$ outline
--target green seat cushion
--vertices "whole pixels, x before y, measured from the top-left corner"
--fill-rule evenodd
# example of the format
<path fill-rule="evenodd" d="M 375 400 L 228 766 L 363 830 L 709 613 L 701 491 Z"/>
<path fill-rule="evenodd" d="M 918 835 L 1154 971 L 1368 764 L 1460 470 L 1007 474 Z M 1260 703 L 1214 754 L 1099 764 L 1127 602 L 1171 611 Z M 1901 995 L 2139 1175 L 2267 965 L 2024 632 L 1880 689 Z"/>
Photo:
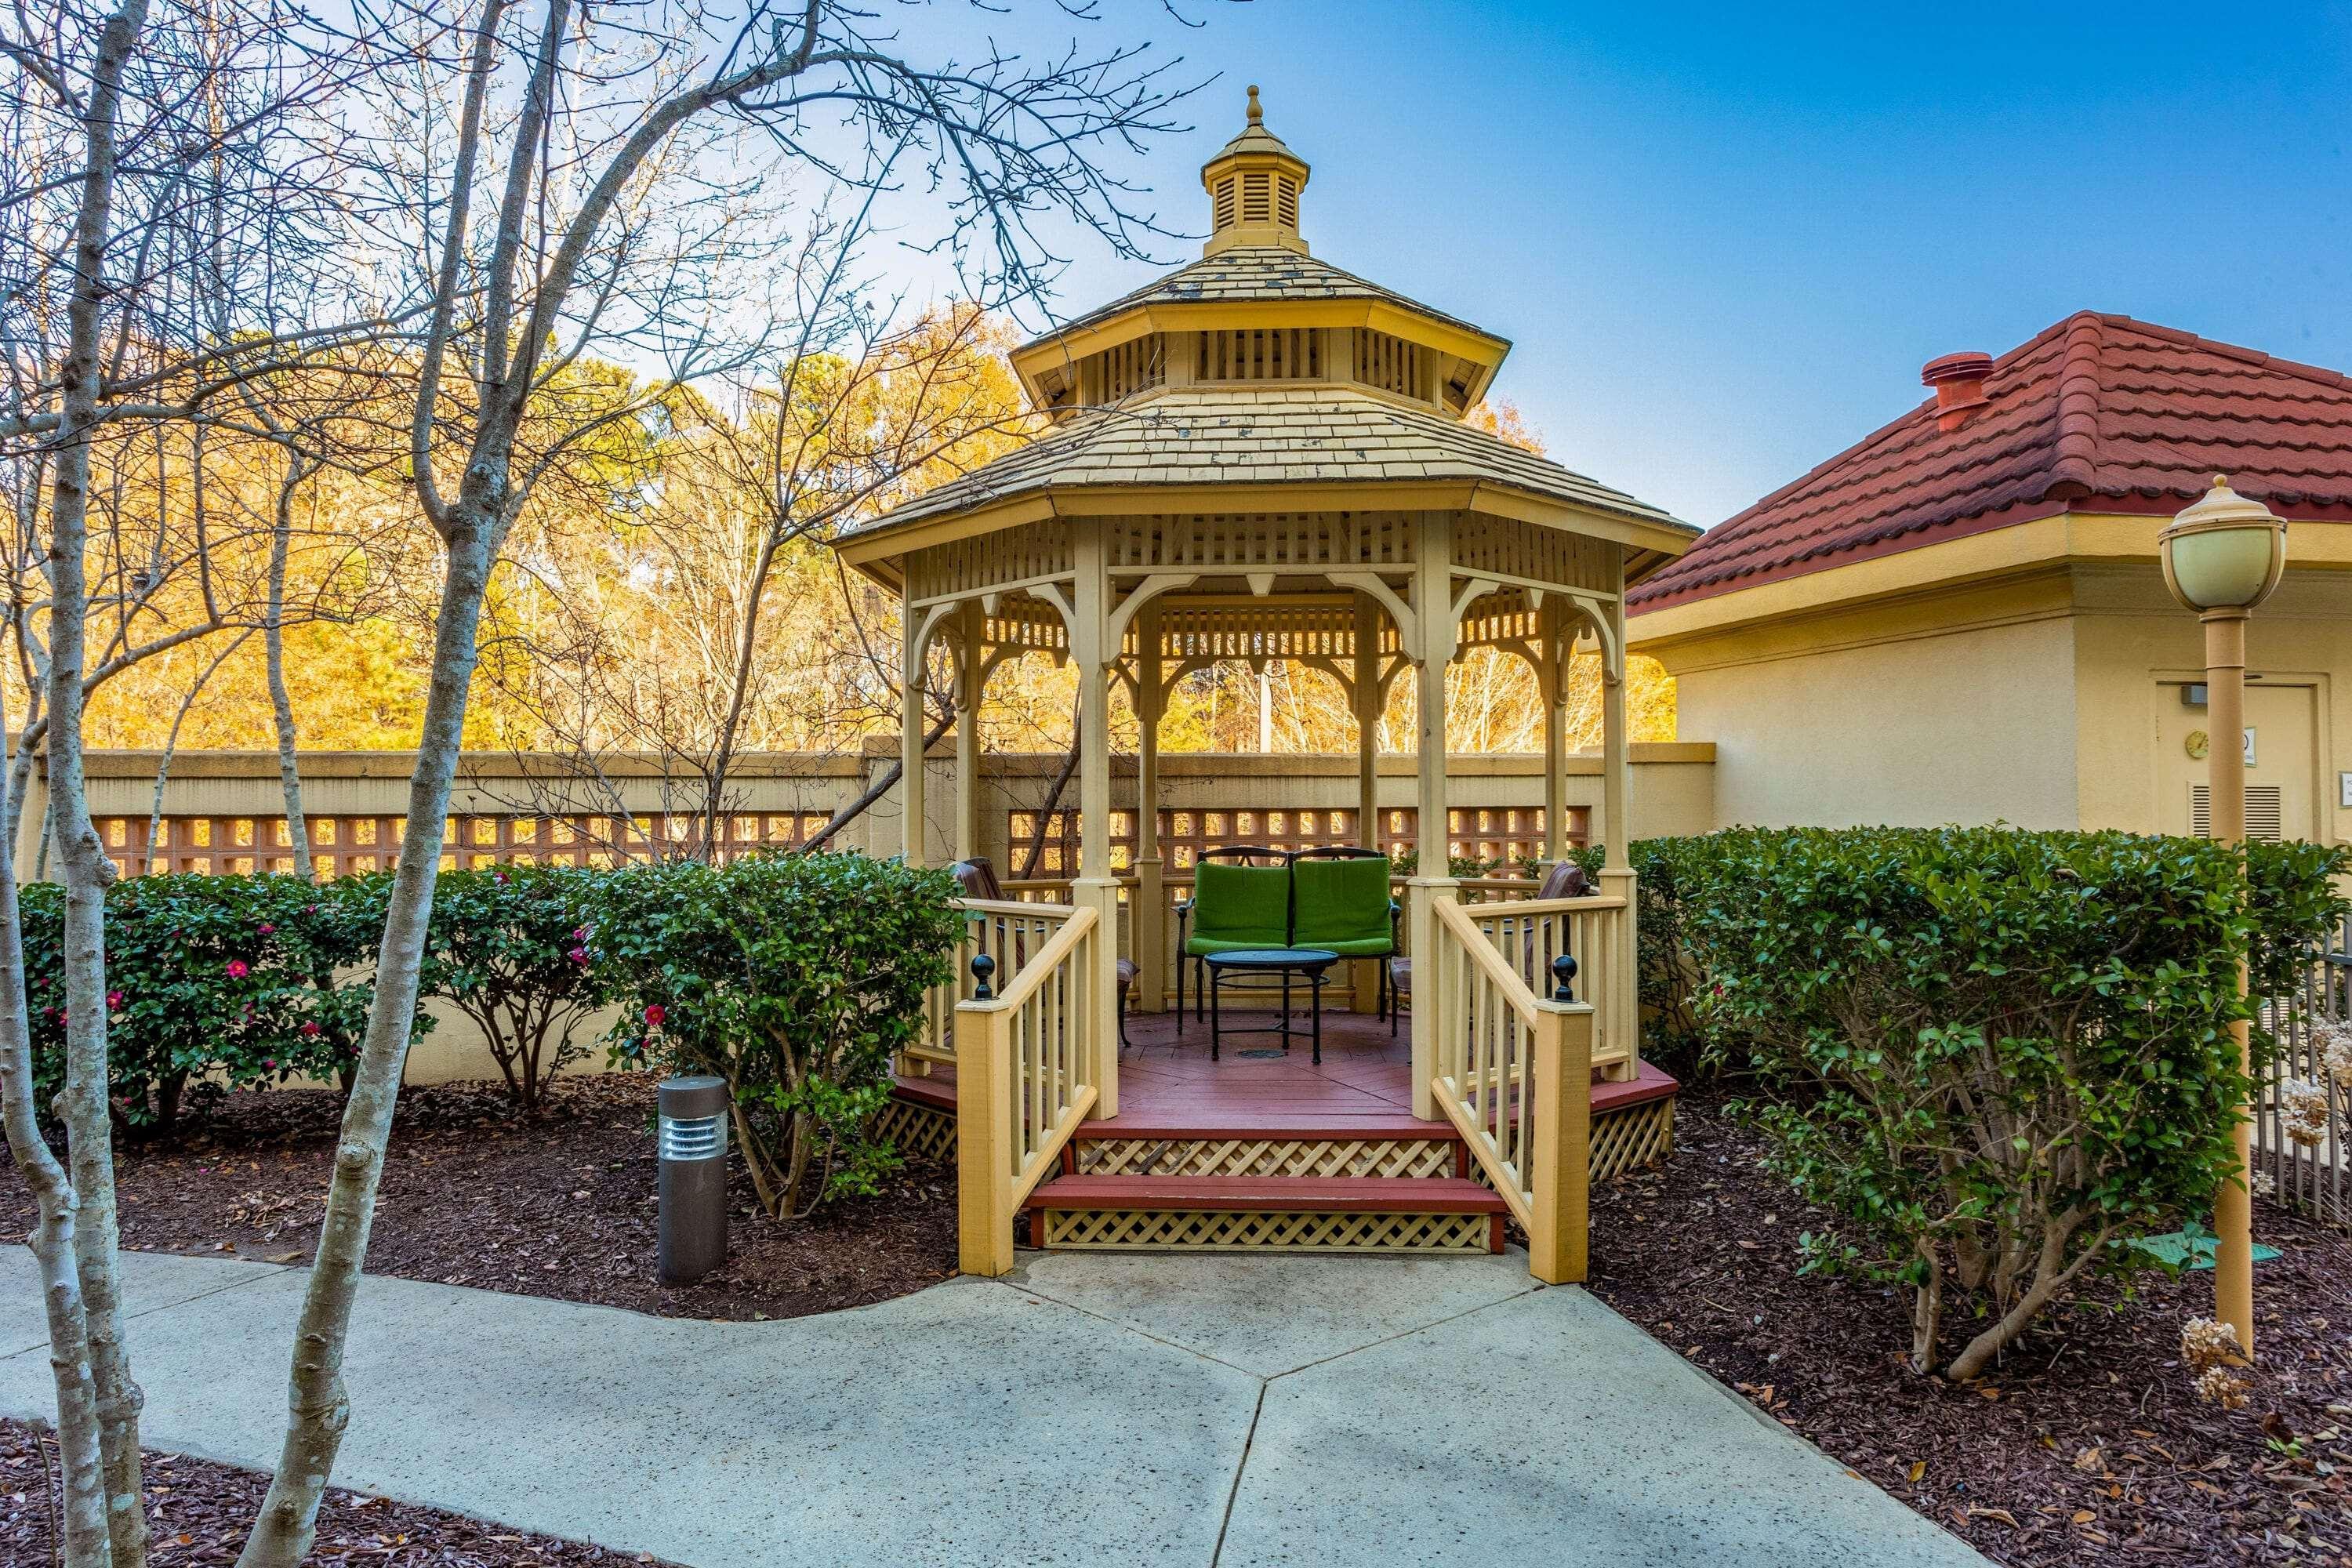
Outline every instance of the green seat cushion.
<path fill-rule="evenodd" d="M 1203 860 L 1196 868 L 1191 931 L 1185 951 L 1194 953 L 1256 947 L 1280 948 L 1288 945 L 1290 878 L 1286 868 L 1246 866 Z M 1220 945 L 1200 946 L 1203 942 Z"/>
<path fill-rule="evenodd" d="M 1309 942 L 1302 938 L 1296 945 L 1334 952 L 1343 958 L 1380 958 L 1392 955 L 1395 950 L 1392 937 L 1386 931 L 1377 938 L 1318 940 Z"/>
<path fill-rule="evenodd" d="M 1274 949 L 1278 950 L 1286 946 L 1283 942 L 1267 940 L 1240 940 L 1194 937 L 1188 938 L 1184 949 L 1186 955 L 1197 957 L 1229 952 Z"/>
<path fill-rule="evenodd" d="M 1390 910 L 1390 863 L 1384 856 L 1339 858 L 1300 858 L 1293 864 L 1297 913 L 1292 945 L 1331 950 L 1347 956 L 1383 956 L 1393 951 Z"/>

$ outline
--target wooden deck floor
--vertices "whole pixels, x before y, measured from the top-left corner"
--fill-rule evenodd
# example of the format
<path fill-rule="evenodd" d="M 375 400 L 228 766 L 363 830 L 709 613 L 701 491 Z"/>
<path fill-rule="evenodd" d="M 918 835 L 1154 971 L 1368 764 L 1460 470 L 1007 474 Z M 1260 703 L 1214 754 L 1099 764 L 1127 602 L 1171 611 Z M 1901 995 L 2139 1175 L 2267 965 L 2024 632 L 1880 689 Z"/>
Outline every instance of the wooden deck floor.
<path fill-rule="evenodd" d="M 1270 1026 L 1272 1014 L 1227 1008 L 1221 1060 L 1210 1060 L 1208 1024 L 1187 1019 L 1180 1040 L 1173 1013 L 1128 1018 L 1128 1047 L 1119 1053 L 1119 1115 L 1089 1125 L 1097 1135 L 1163 1138 L 1240 1134 L 1301 1137 L 1452 1135 L 1451 1124 L 1416 1120 L 1411 1110 L 1409 1022 L 1393 1040 L 1387 1024 L 1369 1016 L 1328 1010 L 1323 1016 L 1323 1062 L 1316 1067 L 1305 1039 L 1294 1042 L 1287 1056 L 1250 1054 L 1279 1050 L 1279 1041 L 1268 1035 L 1233 1035 L 1231 1027 Z M 1635 1083 L 1595 1085 L 1595 1111 L 1671 1095 L 1675 1082 L 1652 1068 Z M 951 1109 L 954 1068 L 942 1065 L 929 1078 L 898 1080 L 908 1097 Z"/>

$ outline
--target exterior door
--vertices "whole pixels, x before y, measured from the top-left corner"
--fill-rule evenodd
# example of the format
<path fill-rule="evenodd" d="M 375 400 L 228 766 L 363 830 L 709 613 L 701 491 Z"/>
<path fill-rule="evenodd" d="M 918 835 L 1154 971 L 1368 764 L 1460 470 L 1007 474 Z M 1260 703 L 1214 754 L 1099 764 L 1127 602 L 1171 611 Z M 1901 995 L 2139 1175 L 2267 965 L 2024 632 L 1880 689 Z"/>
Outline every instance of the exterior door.
<path fill-rule="evenodd" d="M 2315 690 L 2306 686 L 2250 684 L 2246 692 L 2246 733 L 2241 743 L 2247 756 L 2247 830 L 2249 838 L 2315 838 L 2317 835 Z M 2158 727 L 2159 832 L 2203 837 L 2210 835 L 2205 752 L 2218 740 L 2209 734 L 2209 708 L 2183 700 L 2194 689 L 2169 682 L 2159 689 Z"/>

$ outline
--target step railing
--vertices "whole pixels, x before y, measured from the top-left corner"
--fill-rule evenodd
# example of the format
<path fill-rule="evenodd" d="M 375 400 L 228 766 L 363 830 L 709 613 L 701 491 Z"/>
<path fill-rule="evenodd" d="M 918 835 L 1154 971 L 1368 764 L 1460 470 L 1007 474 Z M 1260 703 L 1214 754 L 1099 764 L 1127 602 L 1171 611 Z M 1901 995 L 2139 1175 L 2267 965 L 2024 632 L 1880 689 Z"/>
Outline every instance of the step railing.
<path fill-rule="evenodd" d="M 1076 1128 L 1097 1100 L 1107 1041 L 1098 1037 L 1103 1013 L 1096 989 L 1103 972 L 1095 945 L 1105 937 L 1097 910 L 1082 907 L 1069 913 L 1042 947 L 1033 951 L 1001 991 L 960 1001 L 955 1008 L 960 1268 L 968 1274 L 995 1277 L 1013 1268 L 1013 1218 L 1034 1188 L 1050 1173 Z"/>
<path fill-rule="evenodd" d="M 1415 961 L 1429 973 L 1418 981 L 1436 1025 L 1437 1052 L 1432 1095 L 1528 1236 L 1531 1273 L 1549 1284 L 1578 1282 L 1586 1276 L 1591 1104 L 1596 1013 L 1590 1005 L 1536 991 L 1523 976 L 1517 949 L 1507 961 L 1490 933 L 1480 929 L 1473 910 L 1441 899 L 1430 927 L 1437 951 Z M 1566 989 L 1574 969 L 1565 964 L 1553 977 L 1553 990 Z"/>
<path fill-rule="evenodd" d="M 1001 993 L 1032 957 L 1039 953 L 1076 912 L 1073 906 L 1009 899 L 1001 900 L 958 899 L 951 902 L 966 915 L 964 931 L 953 955 L 953 973 L 925 994 L 921 1030 L 915 1044 L 901 1051 L 900 1072 L 926 1074 L 933 1063 L 952 1063 L 956 1058 L 955 1028 L 958 1005 L 974 995 L 976 983 L 971 960 L 985 953 L 992 963 L 992 984 Z"/>
<path fill-rule="evenodd" d="M 1542 900 L 1529 899 L 1480 903 L 1464 908 L 1462 911 L 1496 954 L 1538 994 L 1549 989 L 1552 961 L 1564 953 L 1576 959 L 1580 979 L 1578 993 L 1591 1002 L 1594 1014 L 1592 1063 L 1612 1080 L 1632 1079 L 1637 1071 L 1639 996 L 1631 902 L 1624 897 L 1586 896 Z"/>

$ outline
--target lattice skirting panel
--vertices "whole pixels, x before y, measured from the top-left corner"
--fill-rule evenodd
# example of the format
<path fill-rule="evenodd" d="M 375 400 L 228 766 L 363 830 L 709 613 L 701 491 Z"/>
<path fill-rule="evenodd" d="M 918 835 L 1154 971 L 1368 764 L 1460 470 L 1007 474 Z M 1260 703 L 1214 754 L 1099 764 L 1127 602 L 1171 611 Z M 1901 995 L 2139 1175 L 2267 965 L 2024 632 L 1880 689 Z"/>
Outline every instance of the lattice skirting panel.
<path fill-rule="evenodd" d="M 1314 1140 L 1234 1138 L 1231 1139 L 1123 1139 L 1081 1140 L 1075 1143 L 1078 1172 L 1087 1174 L 1197 1176 L 1390 1177 L 1448 1177 L 1455 1174 L 1455 1146 L 1449 1141 L 1432 1139 L 1345 1139 Z"/>
<path fill-rule="evenodd" d="M 876 1120 L 876 1135 L 892 1142 L 902 1156 L 912 1159 L 951 1162 L 957 1151 L 956 1121 L 951 1113 L 894 1098 L 887 1102 Z"/>
<path fill-rule="evenodd" d="M 1100 1210 L 1033 1211 L 1033 1224 L 1042 1218 L 1042 1245 L 1047 1248 L 1242 1251 L 1271 1249 L 1349 1253 L 1487 1253 L 1496 1249 L 1493 1216 L 1477 1214 L 1390 1214 L 1288 1212 Z"/>
<path fill-rule="evenodd" d="M 1591 1181 L 1599 1182 L 1662 1160 L 1672 1152 L 1674 1099 L 1670 1096 L 1595 1116 L 1591 1121 L 1589 1167 Z"/>

